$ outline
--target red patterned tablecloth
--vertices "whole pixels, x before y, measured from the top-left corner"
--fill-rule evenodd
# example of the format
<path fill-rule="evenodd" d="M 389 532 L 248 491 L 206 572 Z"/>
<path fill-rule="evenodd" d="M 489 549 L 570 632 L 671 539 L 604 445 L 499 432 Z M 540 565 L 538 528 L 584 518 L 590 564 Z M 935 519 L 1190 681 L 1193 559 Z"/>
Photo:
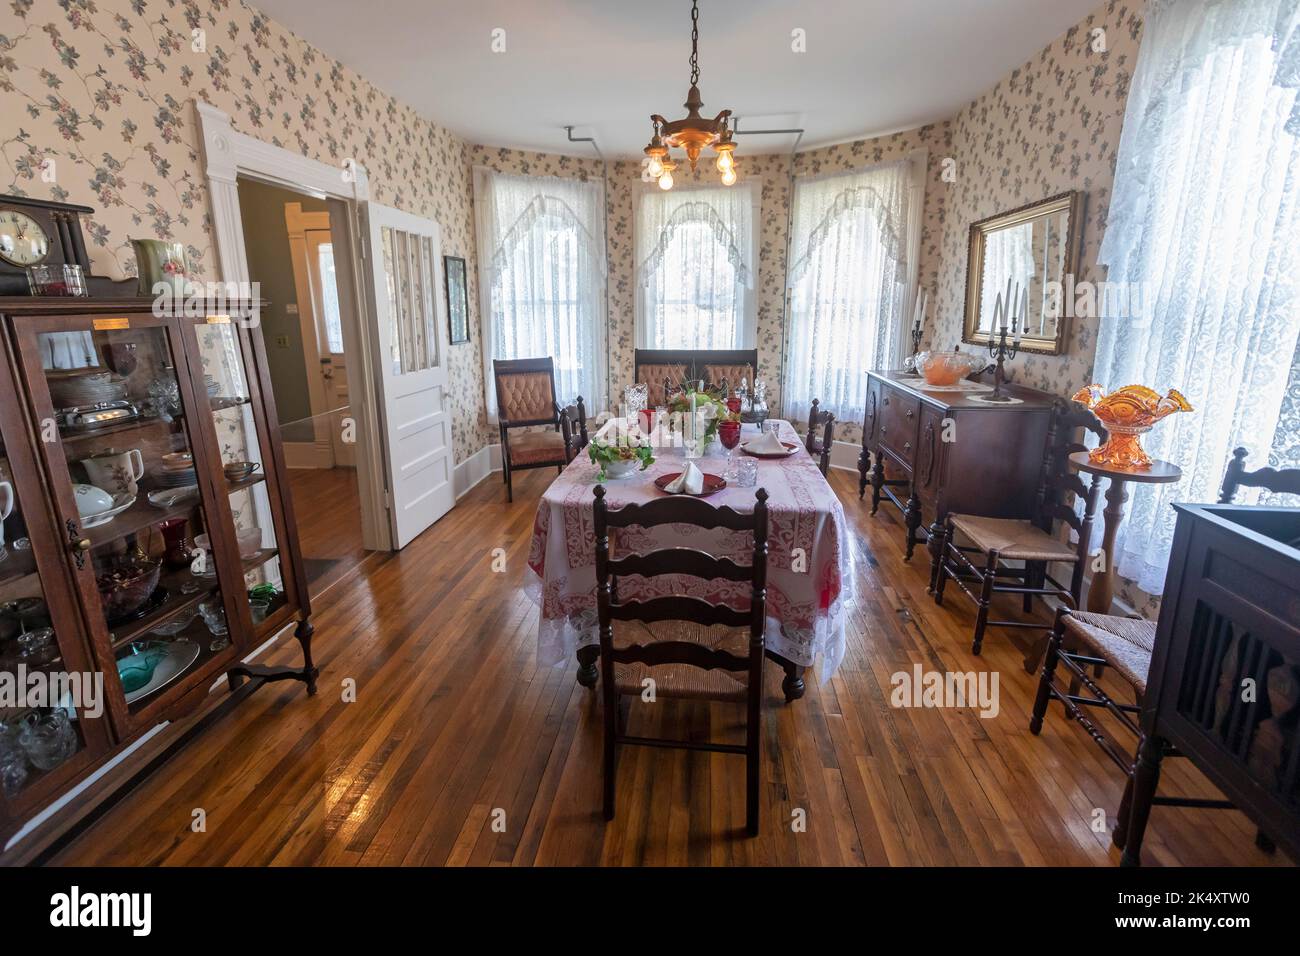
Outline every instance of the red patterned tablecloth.
<path fill-rule="evenodd" d="M 757 486 L 769 492 L 769 555 L 766 644 L 769 649 L 796 664 L 810 666 L 819 658 L 821 680 L 829 678 L 843 658 L 846 609 L 852 599 L 855 576 L 843 506 L 812 459 L 803 449 L 787 459 L 759 461 L 756 488 L 729 487 L 704 500 L 740 511 L 752 510 Z M 593 491 L 598 470 L 583 453 L 547 489 L 538 505 L 528 563 L 537 576 L 530 592 L 541 608 L 538 637 L 539 659 L 548 665 L 570 657 L 581 646 L 597 643 Z M 687 545 L 748 564 L 753 546 L 745 534 L 723 530 L 707 531 L 682 524 L 651 529 L 624 529 L 613 533 L 611 548 L 616 554 Z M 671 594 L 685 594 L 738 607 L 748 603 L 748 585 L 742 582 L 704 581 L 684 575 L 669 575 L 648 579 L 637 576 L 620 577 L 619 592 L 622 599 L 641 600 Z M 652 483 L 655 477 L 682 470 L 681 449 L 659 450 L 654 466 L 627 479 L 605 482 L 610 509 L 662 496 Z M 705 471 L 721 474 L 726 462 L 713 454 L 700 462 Z M 782 440 L 799 441 L 789 422 L 780 422 Z M 747 424 L 742 442 L 757 431 Z"/>

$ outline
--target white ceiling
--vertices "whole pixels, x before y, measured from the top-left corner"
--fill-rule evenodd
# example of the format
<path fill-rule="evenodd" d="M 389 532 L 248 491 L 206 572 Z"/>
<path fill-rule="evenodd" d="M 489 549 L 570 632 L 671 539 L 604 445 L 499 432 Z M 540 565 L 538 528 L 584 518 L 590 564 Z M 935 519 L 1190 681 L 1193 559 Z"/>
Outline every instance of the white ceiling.
<path fill-rule="evenodd" d="M 588 145 L 567 143 L 564 126 L 576 126 L 574 136 L 594 135 L 607 156 L 637 156 L 649 137 L 651 112 L 677 119 L 689 84 L 690 0 L 432 0 L 253 0 L 270 16 L 439 124 L 473 143 L 590 156 Z M 802 148 L 903 129 L 950 116 L 1092 11 L 1097 0 L 700 0 L 700 85 L 707 116 L 730 107 L 745 129 L 803 126 Z M 741 137 L 742 152 L 788 150 L 794 137 Z M 805 32 L 807 53 L 792 53 L 792 30 Z M 492 52 L 492 34 L 503 28 L 506 52 Z"/>

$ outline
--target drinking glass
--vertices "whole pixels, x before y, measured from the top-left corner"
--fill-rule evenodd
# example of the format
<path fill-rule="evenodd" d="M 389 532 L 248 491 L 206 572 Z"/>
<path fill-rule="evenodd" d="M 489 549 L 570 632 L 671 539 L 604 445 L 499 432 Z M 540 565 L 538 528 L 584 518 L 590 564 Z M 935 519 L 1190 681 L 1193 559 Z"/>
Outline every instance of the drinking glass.
<path fill-rule="evenodd" d="M 741 429 L 739 421 L 726 420 L 720 423 L 718 433 L 719 440 L 727 450 L 727 461 L 723 478 L 730 481 L 737 477 L 734 462 L 734 449 L 739 443 Z"/>
<path fill-rule="evenodd" d="M 254 624 L 260 624 L 268 616 L 271 606 L 271 598 L 258 596 L 249 598 L 250 611 Z"/>
<path fill-rule="evenodd" d="M 741 457 L 736 463 L 736 483 L 738 487 L 753 488 L 757 483 L 757 461 L 750 457 Z"/>
<path fill-rule="evenodd" d="M 214 638 L 208 648 L 212 651 L 218 651 L 229 645 L 228 627 L 223 606 L 219 598 L 202 602 L 199 606 L 200 615 Z"/>
<path fill-rule="evenodd" d="M 55 709 L 44 715 L 33 713 L 26 718 L 19 735 L 19 741 L 30 762 L 40 770 L 49 770 L 58 765 L 76 750 L 76 737 L 66 713 L 60 709 Z"/>

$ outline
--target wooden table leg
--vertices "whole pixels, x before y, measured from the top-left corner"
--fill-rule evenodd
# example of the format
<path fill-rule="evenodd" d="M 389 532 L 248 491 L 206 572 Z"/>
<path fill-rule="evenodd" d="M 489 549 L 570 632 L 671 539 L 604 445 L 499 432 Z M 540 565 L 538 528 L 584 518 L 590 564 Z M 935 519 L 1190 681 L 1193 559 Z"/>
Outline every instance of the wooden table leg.
<path fill-rule="evenodd" d="M 803 677 L 805 668 L 769 650 L 764 655 L 769 659 L 780 665 L 786 673 L 781 686 L 787 703 L 802 698 L 807 690 Z"/>
<path fill-rule="evenodd" d="M 1106 492 L 1106 505 L 1103 512 L 1104 526 L 1102 548 L 1103 570 L 1093 572 L 1089 588 L 1086 607 L 1089 612 L 1109 615 L 1114 591 L 1114 555 L 1116 535 L 1124 516 L 1124 506 L 1129 497 L 1125 481 L 1112 477 Z"/>
<path fill-rule="evenodd" d="M 579 666 L 577 674 L 577 680 L 582 687 L 594 688 L 597 682 L 598 674 L 596 662 L 599 658 L 600 649 L 597 643 L 578 648 L 576 655 Z"/>

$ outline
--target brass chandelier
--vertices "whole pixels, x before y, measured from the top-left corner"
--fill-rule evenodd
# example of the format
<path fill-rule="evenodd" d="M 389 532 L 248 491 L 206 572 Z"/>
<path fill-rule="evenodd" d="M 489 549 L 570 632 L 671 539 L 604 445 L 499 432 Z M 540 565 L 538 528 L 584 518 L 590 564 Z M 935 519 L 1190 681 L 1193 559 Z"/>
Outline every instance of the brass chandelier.
<path fill-rule="evenodd" d="M 737 181 L 737 171 L 733 155 L 735 148 L 728 122 L 732 110 L 722 110 L 711 120 L 699 115 L 703 104 L 698 87 L 699 75 L 698 52 L 698 0 L 692 0 L 692 41 L 690 86 L 685 106 L 688 111 L 687 117 L 670 122 L 658 114 L 651 114 L 654 133 L 644 152 L 649 159 L 646 172 L 657 180 L 660 189 L 669 190 L 674 184 L 672 173 L 678 165 L 669 155 L 670 148 L 684 149 L 692 171 L 696 169 L 700 154 L 710 147 L 717 153 L 716 166 L 723 184 L 729 186 Z"/>

